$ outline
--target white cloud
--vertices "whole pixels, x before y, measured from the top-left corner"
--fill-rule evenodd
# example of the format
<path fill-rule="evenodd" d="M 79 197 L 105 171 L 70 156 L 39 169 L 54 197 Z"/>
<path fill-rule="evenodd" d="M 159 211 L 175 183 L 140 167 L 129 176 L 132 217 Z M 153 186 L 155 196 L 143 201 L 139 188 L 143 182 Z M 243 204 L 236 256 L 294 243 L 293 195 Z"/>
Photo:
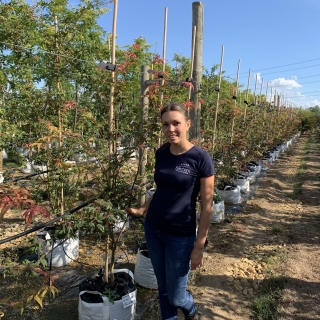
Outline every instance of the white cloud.
<path fill-rule="evenodd" d="M 303 87 L 295 80 L 297 79 L 291 79 L 279 78 L 270 81 L 269 84 L 272 88 L 276 88 L 278 91 L 279 89 L 282 91 L 286 90 L 290 90 Z"/>
<path fill-rule="evenodd" d="M 315 100 L 308 101 L 301 103 L 301 106 L 305 108 L 313 107 L 317 105 L 320 106 L 320 101 L 317 99 L 313 99 Z"/>
<path fill-rule="evenodd" d="M 261 82 L 261 73 L 254 74 L 255 77 L 257 77 L 257 82 Z"/>

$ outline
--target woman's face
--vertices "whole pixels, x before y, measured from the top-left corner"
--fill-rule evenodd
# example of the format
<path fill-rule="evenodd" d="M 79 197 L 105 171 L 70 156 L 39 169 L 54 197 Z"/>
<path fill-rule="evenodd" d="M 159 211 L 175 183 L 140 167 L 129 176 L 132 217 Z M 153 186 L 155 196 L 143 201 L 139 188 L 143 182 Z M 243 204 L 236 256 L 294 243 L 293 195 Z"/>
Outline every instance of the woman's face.
<path fill-rule="evenodd" d="M 185 116 L 181 113 L 178 111 L 168 111 L 163 114 L 161 119 L 162 125 L 162 131 L 165 137 L 169 143 L 174 144 L 178 144 L 187 140 L 187 132 L 189 129 L 191 124 L 190 120 L 186 120 Z"/>

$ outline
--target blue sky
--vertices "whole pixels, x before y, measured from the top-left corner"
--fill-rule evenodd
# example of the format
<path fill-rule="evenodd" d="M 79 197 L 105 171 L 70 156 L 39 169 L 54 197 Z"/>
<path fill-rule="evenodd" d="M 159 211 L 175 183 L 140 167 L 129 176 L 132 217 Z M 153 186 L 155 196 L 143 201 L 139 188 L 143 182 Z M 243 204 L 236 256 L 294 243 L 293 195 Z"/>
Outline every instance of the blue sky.
<path fill-rule="evenodd" d="M 210 0 L 203 0 L 204 16 L 203 65 L 209 69 L 215 64 L 219 64 L 223 44 L 225 49 L 223 68 L 226 76 L 236 78 L 238 60 L 241 59 L 240 76 L 240 82 L 245 90 L 247 86 L 248 72 L 251 68 L 250 89 L 254 91 L 255 74 L 258 74 L 257 93 L 259 95 L 262 78 L 263 80 L 262 94 L 266 92 L 266 82 L 269 87 L 268 93 L 269 99 L 271 90 L 280 92 L 287 103 L 296 106 L 308 107 L 320 104 L 320 25 L 319 21 L 320 13 L 320 0 L 222 0 L 218 1 Z M 167 48 L 166 54 L 167 63 L 172 64 L 173 53 L 178 53 L 187 57 L 191 57 L 192 7 L 193 0 L 118 0 L 117 39 L 117 45 L 124 45 L 131 44 L 136 37 L 143 36 L 148 43 L 153 45 L 152 50 L 157 53 L 162 54 L 164 15 L 165 6 L 168 10 Z M 99 24 L 110 33 L 112 28 L 113 4 L 109 3 L 110 11 L 99 20 Z"/>

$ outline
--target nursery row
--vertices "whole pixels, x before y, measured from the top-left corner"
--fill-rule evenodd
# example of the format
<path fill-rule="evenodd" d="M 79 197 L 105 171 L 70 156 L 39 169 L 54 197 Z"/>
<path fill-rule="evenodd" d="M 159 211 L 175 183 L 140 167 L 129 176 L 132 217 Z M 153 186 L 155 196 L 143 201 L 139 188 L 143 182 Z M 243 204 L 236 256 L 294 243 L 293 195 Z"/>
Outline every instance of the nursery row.
<path fill-rule="evenodd" d="M 92 320 L 104 318 L 107 319 L 133 319 L 135 314 L 137 290 L 136 283 L 145 288 L 157 289 L 157 283 L 148 254 L 148 250 L 144 242 L 139 248 L 137 253 L 134 273 L 126 269 L 114 270 L 114 278 L 111 285 L 107 286 L 104 277 L 102 268 L 96 276 L 87 279 L 82 282 L 79 287 L 79 319 L 84 320 L 90 319 Z M 266 152 L 260 160 L 255 160 L 247 162 L 230 182 L 226 184 L 223 188 L 217 186 L 214 200 L 211 221 L 213 223 L 224 221 L 225 205 L 235 204 L 245 201 L 241 196 L 250 193 L 250 186 L 255 183 L 262 172 L 266 172 L 279 156 L 283 152 L 287 150 L 295 140 L 300 136 L 299 132 L 287 141 Z M 44 253 L 50 267 L 61 267 L 77 259 L 79 255 L 79 230 L 70 238 L 66 238 L 59 236 L 59 228 L 51 227 L 39 232 L 36 236 L 39 260 Z M 123 216 L 109 225 L 113 231 L 109 235 L 111 242 L 123 232 L 130 232 L 130 228 L 129 221 Z M 146 198 L 150 197 L 156 189 L 152 188 L 146 191 Z M 90 232 L 86 226 L 81 232 Z M 198 217 L 202 214 L 199 212 Z"/>

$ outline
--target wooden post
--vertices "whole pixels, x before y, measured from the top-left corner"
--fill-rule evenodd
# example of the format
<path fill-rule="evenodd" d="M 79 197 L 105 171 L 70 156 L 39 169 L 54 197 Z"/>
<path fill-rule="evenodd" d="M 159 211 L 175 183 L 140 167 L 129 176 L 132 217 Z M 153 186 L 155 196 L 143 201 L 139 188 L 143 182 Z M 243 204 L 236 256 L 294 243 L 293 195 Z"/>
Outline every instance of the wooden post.
<path fill-rule="evenodd" d="M 110 102 L 109 117 L 109 129 L 110 137 L 109 148 L 109 152 L 110 156 L 114 151 L 115 149 L 115 142 L 113 137 L 114 119 L 114 89 L 115 75 L 115 71 L 111 72 L 110 94 L 110 99 L 109 104 Z M 111 63 L 115 65 L 116 59 L 115 55 L 116 49 L 116 34 L 117 18 L 118 4 L 118 0 L 114 0 L 113 22 L 112 29 L 112 37 L 111 58 Z"/>
<path fill-rule="evenodd" d="M 140 86 L 141 104 L 140 125 L 139 129 L 140 133 L 140 136 L 144 136 L 145 132 L 144 131 L 144 124 L 146 123 L 148 116 L 149 100 L 146 95 L 148 88 L 146 85 L 146 81 L 149 80 L 148 66 L 141 66 L 141 81 Z M 141 183 L 144 183 L 146 181 L 145 174 L 145 167 L 147 163 L 147 151 L 145 147 L 139 149 L 139 174 L 141 178 Z M 138 205 L 139 207 L 146 202 L 145 201 L 146 188 L 147 187 L 143 186 L 141 191 L 138 196 Z"/>
<path fill-rule="evenodd" d="M 266 101 L 267 103 L 268 95 L 268 83 L 267 81 L 266 88 Z"/>
<path fill-rule="evenodd" d="M 201 109 L 201 105 L 199 101 L 199 95 L 200 87 L 202 80 L 202 67 L 203 69 L 202 61 L 203 39 L 203 2 L 192 2 L 192 25 L 197 28 L 194 28 L 195 37 L 194 52 L 194 59 L 192 77 L 193 81 L 192 82 L 194 87 L 192 93 L 191 100 L 194 106 L 190 111 L 191 126 L 189 135 L 190 139 L 196 140 L 200 142 L 201 137 L 200 134 L 200 123 Z"/>
<path fill-rule="evenodd" d="M 263 77 L 261 80 L 261 83 L 259 95 L 259 104 L 258 104 L 260 107 L 261 101 L 262 90 L 263 84 Z"/>
<path fill-rule="evenodd" d="M 196 32 L 196 26 L 193 27 L 192 38 L 191 56 L 190 74 L 190 79 L 192 79 L 194 67 L 194 60 L 195 50 Z M 190 101 L 191 97 L 192 89 L 190 85 L 188 93 L 188 101 Z"/>
<path fill-rule="evenodd" d="M 217 123 L 218 111 L 220 94 L 220 90 L 222 74 L 223 61 L 224 53 L 224 45 L 222 45 L 222 50 L 221 54 L 220 67 L 219 77 L 218 86 L 217 100 L 216 105 L 214 123 L 213 131 L 212 146 L 212 158 L 214 155 L 214 151 L 216 139 L 217 133 Z"/>
<path fill-rule="evenodd" d="M 247 107 L 249 103 L 248 101 L 248 97 L 250 82 L 251 73 L 251 69 L 249 69 L 248 78 L 247 87 L 245 99 L 246 102 L 245 103 L 244 118 L 244 122 L 246 119 L 246 117 Z"/>
<path fill-rule="evenodd" d="M 240 68 L 240 60 L 239 58 L 238 63 L 237 75 L 236 82 L 236 89 L 234 103 L 234 109 L 236 108 L 237 100 L 238 84 Z M 232 145 L 233 139 L 234 123 L 235 117 L 233 114 L 232 121 L 230 137 L 230 142 Z"/>

